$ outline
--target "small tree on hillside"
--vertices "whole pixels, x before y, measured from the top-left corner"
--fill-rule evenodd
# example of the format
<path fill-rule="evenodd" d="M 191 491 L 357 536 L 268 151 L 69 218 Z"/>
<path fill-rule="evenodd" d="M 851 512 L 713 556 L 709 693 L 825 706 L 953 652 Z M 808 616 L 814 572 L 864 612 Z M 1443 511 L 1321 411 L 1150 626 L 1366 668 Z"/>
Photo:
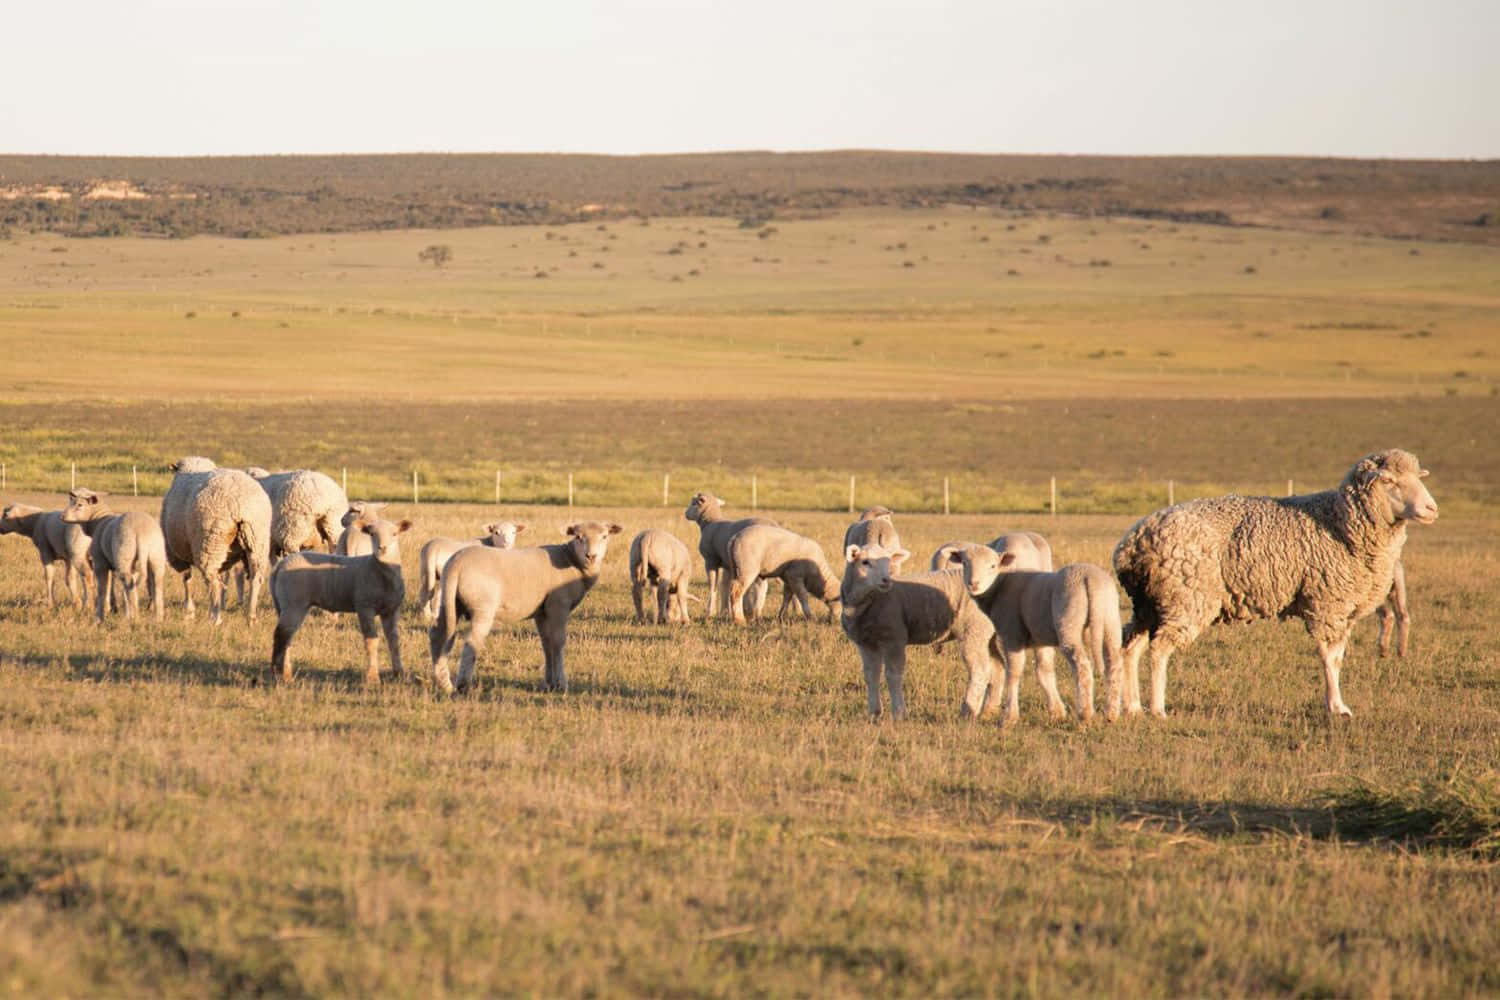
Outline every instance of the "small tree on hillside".
<path fill-rule="evenodd" d="M 418 253 L 419 260 L 430 262 L 436 268 L 441 268 L 452 259 L 452 250 L 448 245 L 434 244 L 426 247 Z"/>

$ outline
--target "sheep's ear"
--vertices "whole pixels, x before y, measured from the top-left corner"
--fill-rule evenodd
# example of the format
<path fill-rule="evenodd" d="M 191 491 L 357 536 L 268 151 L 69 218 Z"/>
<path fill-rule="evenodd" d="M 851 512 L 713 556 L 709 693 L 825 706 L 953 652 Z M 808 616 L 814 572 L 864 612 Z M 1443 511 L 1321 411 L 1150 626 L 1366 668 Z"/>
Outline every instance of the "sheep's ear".
<path fill-rule="evenodd" d="M 1003 567 L 1011 565 L 1016 561 L 1016 553 L 1006 552 L 999 558 L 999 565 Z"/>
<path fill-rule="evenodd" d="M 1430 474 L 1429 470 L 1423 469 L 1418 472 L 1418 478 L 1427 478 Z"/>
<path fill-rule="evenodd" d="M 624 530 L 622 525 L 611 522 L 606 524 L 606 529 L 610 535 L 620 534 Z"/>
<path fill-rule="evenodd" d="M 413 522 L 409 519 L 402 519 L 397 526 L 397 534 L 403 533 L 409 530 L 413 526 Z"/>
<path fill-rule="evenodd" d="M 514 526 L 516 535 L 519 535 L 526 531 L 527 526 L 525 523 L 515 523 Z"/>
<path fill-rule="evenodd" d="M 956 549 L 949 552 L 948 561 L 951 564 L 963 564 L 965 555 L 964 550 Z"/>
<path fill-rule="evenodd" d="M 851 543 L 846 549 L 846 562 L 855 562 L 860 556 L 861 547 Z"/>
<path fill-rule="evenodd" d="M 498 530 L 500 526 L 500 522 L 492 522 L 482 525 L 482 529 L 485 534 L 495 534 Z"/>
<path fill-rule="evenodd" d="M 893 569 L 897 568 L 907 560 L 911 554 L 908 550 L 902 549 L 898 549 L 890 554 L 891 565 Z"/>
<path fill-rule="evenodd" d="M 579 524 L 575 523 L 567 526 L 561 529 L 563 536 L 574 537 L 578 535 Z"/>

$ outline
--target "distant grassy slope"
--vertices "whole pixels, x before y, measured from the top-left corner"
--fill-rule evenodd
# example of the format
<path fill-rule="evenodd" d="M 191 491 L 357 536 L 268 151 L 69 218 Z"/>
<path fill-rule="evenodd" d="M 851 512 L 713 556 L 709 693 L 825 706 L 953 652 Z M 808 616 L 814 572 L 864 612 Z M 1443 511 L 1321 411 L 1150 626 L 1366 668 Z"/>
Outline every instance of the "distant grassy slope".
<path fill-rule="evenodd" d="M 0 156 L 0 191 L 24 195 L 0 201 L 0 227 L 89 235 L 133 233 L 235 235 L 561 222 L 591 217 L 715 215 L 786 217 L 836 208 L 927 206 L 952 203 L 1023 210 L 1189 217 L 1332 232 L 1500 243 L 1500 163 L 1224 157 L 1009 156 L 877 151 L 786 153 L 759 152 L 630 157 L 574 155 L 400 155 L 156 158 Z M 101 181 L 128 181 L 149 197 L 129 200 L 83 198 Z M 72 197 L 49 201 L 31 196 L 50 185 Z"/>

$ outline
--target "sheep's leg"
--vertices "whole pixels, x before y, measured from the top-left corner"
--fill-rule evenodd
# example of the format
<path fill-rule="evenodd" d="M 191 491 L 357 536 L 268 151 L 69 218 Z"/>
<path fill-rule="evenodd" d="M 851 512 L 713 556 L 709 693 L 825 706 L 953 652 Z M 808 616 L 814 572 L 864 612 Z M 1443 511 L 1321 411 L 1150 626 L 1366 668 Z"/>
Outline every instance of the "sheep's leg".
<path fill-rule="evenodd" d="M 721 613 L 719 589 L 719 570 L 710 567 L 707 571 L 707 582 L 709 594 L 707 607 L 709 617 L 711 618 Z"/>
<path fill-rule="evenodd" d="M 536 619 L 538 633 L 542 644 L 544 656 L 544 678 L 545 686 L 548 690 L 567 691 L 567 683 L 564 665 L 564 650 L 566 643 L 566 628 L 567 616 L 563 614 L 550 614 L 545 616 L 538 615 Z"/>
<path fill-rule="evenodd" d="M 1094 667 L 1091 659 L 1084 647 L 1080 643 L 1068 642 L 1061 646 L 1062 652 L 1074 673 L 1077 693 L 1076 709 L 1079 719 L 1086 722 L 1092 720 L 1094 713 Z"/>
<path fill-rule="evenodd" d="M 963 659 L 969 671 L 969 682 L 961 708 L 960 717 L 977 717 L 982 714 L 986 696 L 993 678 L 993 666 L 989 651 L 989 641 L 970 640 L 963 645 Z"/>
<path fill-rule="evenodd" d="M 1352 712 L 1342 700 L 1340 688 L 1340 674 L 1347 647 L 1347 636 L 1334 642 L 1318 640 L 1318 651 L 1323 664 L 1325 676 L 1325 703 L 1328 711 L 1332 716 L 1352 717 Z"/>
<path fill-rule="evenodd" d="M 1384 658 L 1389 652 L 1395 627 L 1395 615 L 1389 604 L 1389 598 L 1387 603 L 1381 605 L 1376 612 L 1379 628 L 1377 640 L 1377 655 Z"/>
<path fill-rule="evenodd" d="M 46 602 L 46 606 L 50 609 L 55 606 L 54 595 L 54 583 L 56 571 L 54 562 L 43 561 Z M 72 594 L 72 589 L 70 585 L 67 590 Z"/>
<path fill-rule="evenodd" d="M 191 582 L 192 572 L 190 568 L 180 573 L 183 586 L 185 609 L 185 617 L 189 619 L 193 618 L 195 614 L 195 606 L 191 590 Z"/>
<path fill-rule="evenodd" d="M 861 659 L 867 692 L 867 701 L 868 713 L 872 722 L 879 719 L 881 712 L 880 683 L 883 665 L 883 658 L 879 650 L 871 647 L 858 646 Z"/>
<path fill-rule="evenodd" d="M 1036 673 L 1048 702 L 1048 714 L 1055 720 L 1065 719 L 1067 715 L 1066 707 L 1059 693 L 1056 679 L 1054 650 L 1050 647 L 1040 647 L 1034 651 L 1036 662 Z"/>
<path fill-rule="evenodd" d="M 1403 580 L 1401 584 L 1393 587 L 1388 600 L 1394 618 L 1396 635 L 1396 651 L 1398 656 L 1403 658 L 1407 655 L 1410 618 L 1409 609 Z"/>
<path fill-rule="evenodd" d="M 278 672 L 285 683 L 293 679 L 293 667 L 289 652 L 290 643 L 306 616 L 309 608 L 287 605 L 280 615 L 274 632 L 271 668 L 273 676 Z"/>
<path fill-rule="evenodd" d="M 401 658 L 399 644 L 399 607 L 381 616 L 381 623 L 391 664 L 393 678 L 398 679 L 402 678 L 405 673 Z"/>
<path fill-rule="evenodd" d="M 734 622 L 741 625 L 747 624 L 746 609 L 749 605 L 753 614 L 754 609 L 747 597 L 746 590 L 754 587 L 753 582 L 747 587 L 746 583 L 737 577 L 730 582 L 728 594 L 728 606 Z"/>
<path fill-rule="evenodd" d="M 475 610 L 471 618 L 469 634 L 466 638 L 461 652 L 459 670 L 456 680 L 456 690 L 460 693 L 467 693 L 473 685 L 477 658 L 493 626 L 493 612 L 486 614 Z"/>
<path fill-rule="evenodd" d="M 631 592 L 632 600 L 635 611 L 635 623 L 644 623 L 646 619 L 643 597 L 646 581 L 632 577 Z"/>
<path fill-rule="evenodd" d="M 1019 720 L 1019 686 L 1024 669 L 1025 655 L 1024 648 L 1007 648 L 1004 651 L 1006 695 L 1003 724 L 1012 724 Z"/>
<path fill-rule="evenodd" d="M 366 657 L 366 671 L 364 679 L 366 684 L 379 684 L 379 635 L 376 625 L 375 614 L 368 610 L 358 610 L 357 614 L 358 624 L 364 642 Z"/>
<path fill-rule="evenodd" d="M 994 637 L 986 646 L 985 654 L 989 661 L 989 677 L 979 715 L 983 719 L 989 719 L 1001 714 L 1003 697 L 1002 688 L 1006 673 L 1004 660 L 998 637 Z"/>
<path fill-rule="evenodd" d="M 1149 657 L 1151 688 L 1151 714 L 1158 718 L 1165 718 L 1167 714 L 1165 704 L 1168 661 L 1177 646 L 1164 634 L 1159 632 L 1150 639 Z"/>
<path fill-rule="evenodd" d="M 139 589 L 141 585 L 140 575 L 138 571 L 126 571 L 120 575 L 125 597 L 125 612 L 127 619 L 136 619 L 139 614 Z"/>
<path fill-rule="evenodd" d="M 248 610 L 248 619 L 252 623 L 256 620 L 258 604 L 262 584 L 267 574 L 267 567 L 258 567 L 250 564 L 246 571 L 249 587 Z"/>
<path fill-rule="evenodd" d="M 671 582 L 663 577 L 657 580 L 656 593 L 655 624 L 670 624 L 674 618 L 675 604 Z"/>
<path fill-rule="evenodd" d="M 160 622 L 164 619 L 165 593 L 165 582 L 163 578 L 163 570 L 159 565 L 149 570 L 148 581 L 153 612 L 155 619 Z"/>
<path fill-rule="evenodd" d="M 1135 632 L 1130 628 L 1131 633 L 1123 649 L 1123 693 L 1124 707 L 1127 714 L 1138 717 L 1143 711 L 1140 695 L 1140 661 L 1149 641 L 1149 636 L 1145 631 Z"/>
<path fill-rule="evenodd" d="M 765 605 L 770 584 L 769 578 L 764 578 L 754 583 L 750 589 L 753 597 L 746 598 L 750 601 L 747 610 L 751 617 L 757 617 L 761 615 Z"/>
<path fill-rule="evenodd" d="M 433 677 L 435 686 L 446 695 L 454 694 L 455 687 L 450 676 L 447 662 L 456 640 L 456 632 L 449 633 L 441 619 L 429 629 L 429 641 L 433 664 Z"/>
<path fill-rule="evenodd" d="M 904 698 L 904 672 L 906 657 L 905 645 L 895 645 L 888 650 L 885 664 L 886 680 L 891 699 L 893 720 L 899 721 L 906 718 L 906 706 Z"/>
<path fill-rule="evenodd" d="M 105 604 L 110 591 L 109 570 L 106 566 L 100 566 L 95 569 L 96 618 L 102 624 L 105 619 Z"/>
<path fill-rule="evenodd" d="M 811 621 L 812 617 L 809 595 L 809 593 L 804 583 L 798 582 L 795 586 L 795 596 L 803 612 L 804 620 Z M 785 590 L 789 587 L 784 581 L 783 585 Z M 786 605 L 786 595 L 784 594 L 783 604 Z"/>

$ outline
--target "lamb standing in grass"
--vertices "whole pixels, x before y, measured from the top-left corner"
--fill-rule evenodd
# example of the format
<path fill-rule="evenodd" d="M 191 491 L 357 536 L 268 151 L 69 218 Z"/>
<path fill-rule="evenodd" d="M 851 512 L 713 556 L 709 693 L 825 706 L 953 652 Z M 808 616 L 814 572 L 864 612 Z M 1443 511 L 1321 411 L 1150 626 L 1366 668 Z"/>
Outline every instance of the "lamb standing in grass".
<path fill-rule="evenodd" d="M 383 502 L 359 501 L 351 501 L 340 520 L 342 530 L 335 544 L 334 554 L 353 556 L 366 555 L 373 551 L 373 544 L 370 536 L 363 531 L 351 528 L 354 522 L 361 520 L 370 521 L 377 520 L 388 504 Z"/>
<path fill-rule="evenodd" d="M 1403 565 L 1399 560 L 1394 567 L 1393 584 L 1386 600 L 1377 610 L 1379 628 L 1377 648 L 1379 657 L 1387 655 L 1390 649 L 1393 630 L 1396 637 L 1396 652 L 1398 657 L 1405 657 L 1408 649 L 1408 637 L 1410 620 Z"/>
<path fill-rule="evenodd" d="M 708 616 L 727 610 L 728 592 L 727 572 L 730 565 L 729 544 L 737 533 L 753 524 L 776 525 L 774 521 L 768 518 L 754 517 L 730 521 L 723 514 L 724 501 L 706 492 L 699 492 L 694 495 L 684 513 L 684 518 L 698 524 L 700 531 L 699 551 L 704 561 L 709 586 Z M 763 604 L 768 582 L 763 582 L 757 586 L 753 599 L 749 597 L 752 612 L 758 611 Z"/>
<path fill-rule="evenodd" d="M 1051 651 L 1060 648 L 1074 672 L 1077 691 L 1077 715 L 1086 722 L 1094 716 L 1094 667 L 1101 667 L 1106 681 L 1106 715 L 1112 720 L 1120 715 L 1123 682 L 1119 596 L 1109 571 L 1089 563 L 1073 563 L 1051 573 L 1017 568 L 1020 559 L 1014 551 L 1001 554 L 985 546 L 964 551 L 961 556 L 964 579 L 971 595 L 992 621 L 1005 658 L 1006 680 L 1005 722 L 1014 722 L 1019 718 L 1018 693 L 1026 649 L 1037 651 L 1037 672 L 1054 718 L 1061 719 L 1067 714 L 1057 689 Z"/>
<path fill-rule="evenodd" d="M 55 607 L 54 585 L 57 562 L 63 563 L 63 583 L 75 605 L 84 606 L 88 603 L 89 539 L 77 525 L 65 523 L 62 519 L 62 511 L 46 511 L 30 505 L 15 503 L 5 507 L 0 516 L 0 535 L 14 533 L 30 537 L 43 567 L 47 608 Z"/>
<path fill-rule="evenodd" d="M 992 650 L 995 626 L 971 598 L 959 571 L 930 572 L 900 579 L 893 578 L 894 571 L 910 554 L 905 550 L 888 551 L 876 546 L 846 548 L 846 564 L 840 592 L 843 630 L 859 650 L 866 684 L 868 708 L 872 721 L 881 713 L 880 682 L 883 671 L 890 694 L 892 717 L 905 718 L 904 673 L 907 646 L 956 642 L 970 674 L 961 714 L 975 717 L 981 712 L 998 664 Z"/>
<path fill-rule="evenodd" d="M 840 579 L 829 566 L 818 543 L 812 539 L 774 525 L 749 525 L 734 536 L 729 545 L 729 604 L 735 623 L 746 624 L 744 597 L 757 582 L 777 578 L 783 582 L 783 600 L 777 619 L 784 619 L 794 597 L 798 600 L 807 619 L 812 618 L 809 600 L 809 591 L 827 605 L 831 623 L 839 600 Z M 890 524 L 883 521 L 865 523 Z"/>
<path fill-rule="evenodd" d="M 1190 643 L 1210 624 L 1274 617 L 1300 617 L 1316 644 L 1324 668 L 1326 709 L 1332 716 L 1352 715 L 1341 696 L 1339 678 L 1352 626 L 1388 598 L 1410 523 L 1430 524 L 1438 518 L 1438 506 L 1421 481 L 1427 475 L 1413 455 L 1398 449 L 1369 454 L 1355 463 L 1338 488 L 1313 494 L 1280 498 L 1229 496 L 1196 500 L 1159 510 L 1132 525 L 1113 552 L 1115 571 L 1134 605 L 1134 618 L 1125 631 L 1126 688 L 1136 688 L 1140 657 L 1150 643 L 1151 713 L 1164 717 L 1167 664 L 1172 653 Z"/>
<path fill-rule="evenodd" d="M 894 514 L 889 508 L 878 505 L 866 509 L 861 512 L 859 519 L 848 526 L 844 535 L 843 551 L 852 545 L 864 546 L 875 544 L 891 552 L 901 548 L 900 540 L 892 519 Z"/>
<path fill-rule="evenodd" d="M 287 554 L 321 546 L 331 552 L 339 535 L 337 524 L 350 505 L 342 488 L 328 476 L 312 470 L 296 470 L 272 474 L 258 467 L 247 471 L 265 490 L 272 504 L 270 558 L 273 563 Z"/>
<path fill-rule="evenodd" d="M 985 546 L 970 542 L 957 541 L 946 543 L 934 552 L 931 562 L 931 569 L 961 568 L 963 552 L 987 548 L 1002 555 L 1010 553 L 1017 557 L 1013 568 L 1020 570 L 1052 571 L 1053 563 L 1050 545 L 1043 536 L 1034 532 L 1021 531 L 1001 534 Z"/>
<path fill-rule="evenodd" d="M 525 531 L 526 525 L 507 521 L 483 525 L 484 535 L 474 539 L 457 539 L 440 536 L 432 538 L 423 545 L 419 558 L 419 572 L 422 582 L 418 601 L 424 617 L 430 622 L 437 619 L 440 574 L 447 562 L 461 549 L 483 544 L 502 549 L 513 548 L 519 534 Z"/>
<path fill-rule="evenodd" d="M 311 552 L 296 552 L 280 560 L 271 575 L 270 591 L 278 616 L 273 642 L 271 666 L 286 682 L 293 678 L 293 666 L 288 654 L 290 643 L 311 608 L 356 614 L 366 649 L 366 683 L 379 683 L 379 638 L 374 621 L 378 616 L 389 652 L 393 677 L 401 678 L 403 671 L 399 648 L 399 615 L 405 592 L 398 538 L 412 526 L 408 519 L 397 523 L 380 520 L 372 522 L 357 521 L 351 526 L 372 538 L 372 552 L 366 556 L 350 557 Z"/>
<path fill-rule="evenodd" d="M 622 531 L 620 524 L 589 521 L 571 524 L 562 530 L 568 541 L 539 547 L 500 550 L 486 546 L 467 547 L 454 555 L 442 572 L 439 620 L 429 631 L 435 683 L 444 692 L 467 691 L 473 683 L 476 658 L 496 620 L 506 623 L 534 619 L 544 654 L 544 685 L 551 690 L 566 690 L 564 651 L 569 616 L 596 583 L 611 536 Z M 471 626 L 463 646 L 456 684 L 450 679 L 447 661 L 457 637 L 458 617 L 468 615 Z"/>
<path fill-rule="evenodd" d="M 91 539 L 89 554 L 94 569 L 96 588 L 96 614 L 100 623 L 104 620 L 108 595 L 111 591 L 111 575 L 118 576 L 124 590 L 126 616 L 132 618 L 139 614 L 140 590 L 145 585 L 149 590 L 154 616 L 159 622 L 164 616 L 166 565 L 165 541 L 158 522 L 146 514 L 138 512 L 114 513 L 103 501 L 103 495 L 79 487 L 69 493 L 69 505 L 60 515 L 65 522 L 76 525 Z"/>
<path fill-rule="evenodd" d="M 210 597 L 210 610 L 214 624 L 222 623 L 225 592 L 222 573 L 234 563 L 243 564 L 249 583 L 248 617 L 254 622 L 261 587 L 268 572 L 271 507 L 268 495 L 254 479 L 239 470 L 221 469 L 204 457 L 190 456 L 171 466 L 175 475 L 162 504 L 160 520 L 169 566 L 183 577 L 187 613 L 190 617 L 195 611 L 190 588 L 191 569 L 197 568 L 205 581 Z"/>
<path fill-rule="evenodd" d="M 637 623 L 648 620 L 642 596 L 648 587 L 655 587 L 656 597 L 650 618 L 653 623 L 688 622 L 689 587 L 693 565 L 690 551 L 682 541 L 668 532 L 656 529 L 648 529 L 639 533 L 632 541 L 629 553 L 629 573 L 632 585 L 632 595 Z"/>

